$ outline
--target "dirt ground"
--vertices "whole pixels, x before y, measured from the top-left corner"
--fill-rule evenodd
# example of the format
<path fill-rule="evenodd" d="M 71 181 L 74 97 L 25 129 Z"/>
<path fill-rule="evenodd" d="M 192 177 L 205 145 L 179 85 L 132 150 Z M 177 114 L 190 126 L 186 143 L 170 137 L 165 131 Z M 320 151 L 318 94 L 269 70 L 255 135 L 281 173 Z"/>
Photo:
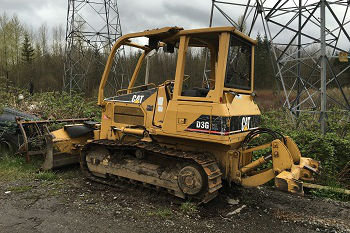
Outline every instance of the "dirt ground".
<path fill-rule="evenodd" d="M 0 183 L 0 232 L 24 232 L 28 233 L 35 232 L 178 232 L 291 232 L 350 232 L 350 203 L 333 201 L 309 196 L 301 197 L 281 192 L 269 187 L 247 189 L 240 187 L 225 187 L 217 198 L 207 204 L 198 206 L 166 194 L 132 185 L 122 184 L 117 188 L 91 182 L 83 178 L 79 171 L 68 171 L 71 175 L 60 175 L 55 180 L 35 180 L 31 181 L 19 180 Z"/>

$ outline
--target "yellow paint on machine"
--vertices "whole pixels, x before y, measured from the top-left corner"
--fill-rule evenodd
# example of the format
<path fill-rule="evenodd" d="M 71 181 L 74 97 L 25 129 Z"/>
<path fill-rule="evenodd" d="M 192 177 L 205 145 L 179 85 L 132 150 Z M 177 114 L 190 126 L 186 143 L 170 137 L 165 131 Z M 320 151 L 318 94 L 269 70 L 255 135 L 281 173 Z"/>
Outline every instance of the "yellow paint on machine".
<path fill-rule="evenodd" d="M 177 27 L 166 27 L 164 28 L 135 33 L 127 34 L 118 39 L 111 51 L 99 86 L 98 103 L 102 110 L 101 126 L 94 131 L 94 140 L 119 141 L 139 140 L 141 142 L 155 143 L 164 149 L 175 149 L 181 151 L 193 151 L 204 154 L 209 153 L 215 157 L 221 172 L 220 178 L 247 186 L 259 186 L 275 178 L 276 187 L 291 192 L 302 194 L 302 183 L 299 179 L 311 180 L 313 172 L 319 172 L 319 163 L 311 159 L 302 157 L 295 142 L 289 137 L 276 139 L 262 146 L 248 147 L 242 144 L 248 133 L 257 128 L 253 120 L 261 115 L 260 111 L 254 100 L 254 54 L 256 41 L 250 38 L 233 27 L 218 27 L 187 30 Z M 177 57 L 175 79 L 166 81 L 159 85 L 149 84 L 135 87 L 141 67 L 147 54 L 153 50 L 157 52 L 160 47 L 177 49 Z M 129 46 L 143 50 L 133 72 L 128 88 L 119 92 L 113 97 L 106 98 L 104 91 L 117 49 L 123 46 Z M 185 90 L 184 85 L 186 79 L 185 74 L 186 56 L 192 47 L 207 48 L 211 57 L 209 79 L 206 88 L 196 87 L 197 89 Z M 130 41 L 140 37 L 148 37 L 150 42 L 148 46 L 138 45 Z M 255 159 L 255 154 L 260 151 L 270 148 L 271 154 Z M 242 56 L 239 61 L 234 60 L 236 55 Z M 262 167 L 271 161 L 272 164 L 263 169 Z M 240 66 L 235 66 L 235 62 L 243 62 Z"/>

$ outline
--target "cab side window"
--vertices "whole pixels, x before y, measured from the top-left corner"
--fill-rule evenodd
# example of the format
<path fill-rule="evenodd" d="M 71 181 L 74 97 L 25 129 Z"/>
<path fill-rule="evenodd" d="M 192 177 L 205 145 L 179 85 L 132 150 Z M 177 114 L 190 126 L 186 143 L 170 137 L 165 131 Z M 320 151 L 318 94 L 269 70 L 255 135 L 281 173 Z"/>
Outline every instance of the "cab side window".
<path fill-rule="evenodd" d="M 226 72 L 225 83 L 225 87 L 230 88 L 234 88 L 247 90 L 251 90 L 251 61 L 252 45 L 240 38 L 232 34 L 231 33 L 230 40 L 230 44 L 228 54 Z"/>
<path fill-rule="evenodd" d="M 217 60 L 218 35 L 208 34 L 200 34 L 190 38 L 188 48 L 186 53 L 184 75 L 183 79 L 181 96 L 194 97 L 201 97 L 205 98 L 210 90 L 214 88 L 215 72 L 215 64 Z"/>

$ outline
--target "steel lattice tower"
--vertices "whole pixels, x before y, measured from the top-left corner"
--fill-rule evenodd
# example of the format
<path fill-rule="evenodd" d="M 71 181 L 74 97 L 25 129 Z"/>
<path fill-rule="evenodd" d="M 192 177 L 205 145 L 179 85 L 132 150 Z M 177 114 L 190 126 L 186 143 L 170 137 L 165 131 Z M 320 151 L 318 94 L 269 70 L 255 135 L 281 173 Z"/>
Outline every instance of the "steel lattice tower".
<path fill-rule="evenodd" d="M 350 66 L 349 62 L 345 62 L 335 67 L 335 63 L 339 60 L 339 53 L 346 61 L 350 47 L 350 0 L 344 0 L 249 0 L 242 1 L 234 0 L 228 0 L 224 1 L 212 0 L 210 20 L 209 26 L 215 25 L 216 20 L 224 21 L 241 30 L 245 24 L 246 33 L 250 36 L 258 30 L 266 35 L 269 41 L 270 51 L 275 77 L 279 84 L 278 86 L 284 94 L 284 107 L 288 108 L 294 117 L 298 117 L 300 113 L 318 113 L 321 125 L 321 131 L 325 134 L 328 108 L 331 104 L 340 107 L 349 116 L 350 109 L 349 98 L 344 90 L 345 84 L 349 84 L 349 72 Z M 242 17 L 238 23 L 237 17 Z"/>
<path fill-rule="evenodd" d="M 94 85 L 98 84 L 103 71 L 104 66 L 110 50 L 114 43 L 122 34 L 118 8 L 116 0 L 68 0 L 67 23 L 66 28 L 65 65 L 64 70 L 65 70 L 63 87 L 65 91 L 87 91 L 87 78 L 93 64 L 95 69 L 98 69 L 99 77 L 94 77 L 95 81 Z M 116 55 L 119 56 L 116 60 L 115 67 L 112 67 L 110 80 L 113 80 L 113 85 L 115 89 L 120 89 L 123 84 L 123 79 L 124 74 L 121 71 L 117 76 L 116 71 L 117 62 L 121 63 L 120 59 L 120 52 Z M 121 68 L 123 70 L 120 63 L 117 69 Z"/>

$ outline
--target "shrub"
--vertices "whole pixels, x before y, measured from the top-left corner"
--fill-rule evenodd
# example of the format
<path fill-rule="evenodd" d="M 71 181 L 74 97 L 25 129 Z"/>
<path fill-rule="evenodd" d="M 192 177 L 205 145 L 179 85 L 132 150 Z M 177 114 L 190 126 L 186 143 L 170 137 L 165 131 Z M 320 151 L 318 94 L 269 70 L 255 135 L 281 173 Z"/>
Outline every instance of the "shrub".
<path fill-rule="evenodd" d="M 14 108 L 18 110 L 36 115 L 40 118 L 45 119 L 53 119 L 74 118 L 91 117 L 100 118 L 100 109 L 97 105 L 96 99 L 86 99 L 83 93 L 78 93 L 74 92 L 70 93 L 58 91 L 36 93 L 32 96 L 25 90 L 14 86 L 11 82 L 4 78 L 0 78 L 0 108 L 5 107 Z M 24 99 L 19 99 L 19 95 L 23 95 Z"/>
<path fill-rule="evenodd" d="M 65 92 L 60 92 L 56 91 L 54 92 L 45 92 L 36 94 L 30 98 L 30 102 L 34 104 L 34 108 L 40 116 L 44 119 L 51 119 L 74 118 L 89 117 L 94 116 L 98 116 L 100 111 L 95 100 L 87 100 L 82 94 L 74 93 L 74 92 L 70 94 Z"/>
<path fill-rule="evenodd" d="M 312 158 L 321 161 L 322 169 L 321 176 L 318 177 L 318 182 L 326 185 L 338 183 L 337 179 L 337 175 L 346 165 L 350 160 L 350 136 L 347 130 L 350 128 L 349 123 L 344 118 L 344 112 L 340 112 L 335 109 L 332 113 L 328 115 L 328 133 L 323 136 L 320 132 L 319 127 L 319 123 L 314 119 L 315 115 L 301 115 L 298 122 L 293 123 L 285 111 L 281 110 L 277 111 L 277 110 L 267 112 L 262 114 L 262 126 L 268 128 L 278 131 L 293 138 L 299 147 L 302 156 Z M 350 184 L 342 184 L 346 186 Z"/>

